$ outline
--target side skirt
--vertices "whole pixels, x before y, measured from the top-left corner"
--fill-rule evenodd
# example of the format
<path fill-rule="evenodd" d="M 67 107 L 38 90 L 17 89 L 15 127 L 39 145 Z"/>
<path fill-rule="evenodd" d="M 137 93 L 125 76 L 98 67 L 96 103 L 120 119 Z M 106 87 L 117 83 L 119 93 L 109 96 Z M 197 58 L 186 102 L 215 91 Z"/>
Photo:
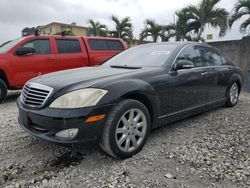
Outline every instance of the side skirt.
<path fill-rule="evenodd" d="M 198 106 L 197 106 L 180 111 L 173 113 L 158 117 L 158 122 L 155 128 L 160 127 L 160 126 L 168 124 L 179 120 L 202 113 L 221 107 L 225 105 L 226 99 L 223 99 L 213 102 Z"/>

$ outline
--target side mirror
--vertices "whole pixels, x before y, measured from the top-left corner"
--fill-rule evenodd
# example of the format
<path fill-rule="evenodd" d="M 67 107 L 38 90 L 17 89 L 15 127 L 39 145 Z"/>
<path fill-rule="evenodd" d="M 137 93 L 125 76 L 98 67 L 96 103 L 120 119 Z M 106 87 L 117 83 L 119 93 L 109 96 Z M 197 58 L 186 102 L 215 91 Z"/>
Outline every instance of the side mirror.
<path fill-rule="evenodd" d="M 23 55 L 34 54 L 35 53 L 35 49 L 30 47 L 26 47 L 20 46 L 22 47 L 18 47 L 15 52 L 16 55 L 21 55 L 19 56 Z"/>
<path fill-rule="evenodd" d="M 179 60 L 176 64 L 175 69 L 178 70 L 186 69 L 190 69 L 195 67 L 193 62 L 192 62 L 188 60 Z"/>

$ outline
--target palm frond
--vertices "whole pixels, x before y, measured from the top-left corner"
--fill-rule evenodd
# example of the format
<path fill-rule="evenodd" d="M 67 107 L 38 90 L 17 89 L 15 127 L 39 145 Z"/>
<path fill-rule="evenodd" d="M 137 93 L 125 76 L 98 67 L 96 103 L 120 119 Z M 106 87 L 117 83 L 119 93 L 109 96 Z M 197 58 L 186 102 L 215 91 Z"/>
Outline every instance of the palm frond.
<path fill-rule="evenodd" d="M 243 22 L 240 27 L 240 32 L 242 33 L 246 33 L 247 28 L 250 26 L 250 18 L 249 18 Z"/>
<path fill-rule="evenodd" d="M 107 31 L 108 29 L 106 25 L 102 24 L 101 23 L 97 21 L 95 23 L 95 21 L 91 19 L 87 22 L 89 23 L 88 32 L 89 35 L 98 36 L 107 36 Z"/>
<path fill-rule="evenodd" d="M 116 37 L 122 38 L 123 39 L 127 41 L 133 38 L 133 28 L 130 17 L 126 17 L 120 20 L 119 19 L 119 18 L 113 15 L 112 14 L 111 19 L 114 21 L 115 25 L 115 31 L 111 31 L 111 36 Z"/>
<path fill-rule="evenodd" d="M 216 5 L 221 1 L 219 0 L 201 0 L 199 4 L 195 6 L 196 5 L 190 5 L 183 9 L 182 10 L 183 13 L 186 14 L 187 19 L 186 24 L 187 28 L 189 29 L 185 31 L 188 33 L 192 31 L 197 34 L 196 40 L 201 40 L 201 36 L 203 32 L 206 25 L 211 25 L 214 27 L 220 27 L 220 36 L 224 35 L 227 29 L 228 12 L 223 8 L 217 8 Z M 184 24 L 180 22 L 180 25 L 184 25 Z M 184 16 L 180 14 L 179 12 L 180 16 Z M 179 18 L 181 21 L 181 17 Z"/>
<path fill-rule="evenodd" d="M 239 0 L 236 4 L 234 8 L 233 13 L 229 20 L 229 25 L 231 28 L 234 23 L 235 22 L 241 18 L 246 15 L 250 15 L 250 0 Z"/>
<path fill-rule="evenodd" d="M 246 9 L 250 10 L 250 1 L 248 0 L 239 0 L 237 4 L 235 5 L 234 10 L 236 12 L 240 11 L 242 9 Z"/>

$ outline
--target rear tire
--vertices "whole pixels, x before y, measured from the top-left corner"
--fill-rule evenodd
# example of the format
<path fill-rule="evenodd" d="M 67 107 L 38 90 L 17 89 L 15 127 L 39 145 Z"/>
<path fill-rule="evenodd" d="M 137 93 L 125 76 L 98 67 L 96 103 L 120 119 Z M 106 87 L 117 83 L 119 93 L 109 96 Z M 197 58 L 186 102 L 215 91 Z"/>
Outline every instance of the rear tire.
<path fill-rule="evenodd" d="M 100 147 L 108 154 L 114 157 L 114 158 L 123 159 L 131 157 L 139 152 L 144 146 L 150 131 L 151 125 L 150 116 L 148 110 L 141 102 L 135 100 L 127 99 L 122 101 L 117 105 L 113 108 L 107 119 L 106 124 L 104 128 L 102 137 L 100 143 Z"/>
<path fill-rule="evenodd" d="M 227 100 L 225 105 L 228 107 L 233 107 L 238 103 L 239 95 L 240 91 L 239 86 L 237 83 L 238 82 L 233 82 L 229 88 L 227 96 Z"/>
<path fill-rule="evenodd" d="M 1 78 L 0 81 L 0 104 L 5 100 L 7 96 L 7 92 L 8 90 L 7 86 L 3 80 Z"/>

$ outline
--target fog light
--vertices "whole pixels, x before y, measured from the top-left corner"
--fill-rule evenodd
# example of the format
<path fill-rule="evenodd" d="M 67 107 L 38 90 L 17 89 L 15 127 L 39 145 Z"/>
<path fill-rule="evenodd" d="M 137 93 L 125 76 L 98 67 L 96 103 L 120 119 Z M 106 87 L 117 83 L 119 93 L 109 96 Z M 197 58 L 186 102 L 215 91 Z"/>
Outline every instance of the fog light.
<path fill-rule="evenodd" d="M 63 138 L 71 138 L 71 139 L 75 137 L 77 135 L 78 131 L 78 129 L 76 128 L 71 128 L 73 129 L 68 129 L 60 131 L 55 134 L 55 136 Z"/>

